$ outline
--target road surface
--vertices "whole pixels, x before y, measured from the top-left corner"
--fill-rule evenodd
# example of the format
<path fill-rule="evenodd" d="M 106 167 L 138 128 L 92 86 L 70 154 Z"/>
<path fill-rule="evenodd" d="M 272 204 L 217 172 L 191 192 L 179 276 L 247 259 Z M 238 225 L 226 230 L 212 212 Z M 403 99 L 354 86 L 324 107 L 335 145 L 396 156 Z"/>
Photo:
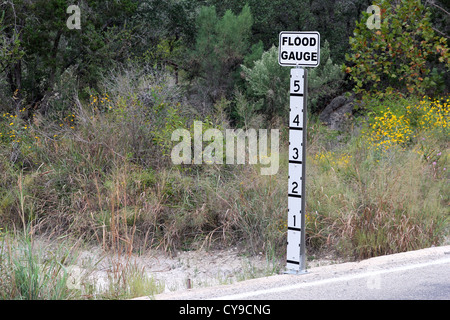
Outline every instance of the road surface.
<path fill-rule="evenodd" d="M 300 275 L 294 275 L 284 274 L 240 282 L 230 285 L 196 289 L 157 295 L 155 300 L 299 300 L 319 300 L 323 299 L 332 300 L 336 299 L 353 300 L 361 299 L 406 300 L 450 300 L 450 246 L 443 246 L 373 258 L 357 262 L 346 263 L 308 269 L 306 274 Z"/>

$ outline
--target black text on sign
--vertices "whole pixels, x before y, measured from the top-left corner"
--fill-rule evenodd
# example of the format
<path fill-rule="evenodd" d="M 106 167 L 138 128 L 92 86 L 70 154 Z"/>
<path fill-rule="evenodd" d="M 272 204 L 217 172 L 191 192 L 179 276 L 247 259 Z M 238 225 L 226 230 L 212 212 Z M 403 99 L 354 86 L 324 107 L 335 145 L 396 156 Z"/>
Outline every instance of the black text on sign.
<path fill-rule="evenodd" d="M 283 66 L 315 67 L 319 66 L 320 60 L 320 34 L 317 32 L 290 32 L 282 31 L 279 36 L 279 64 Z"/>

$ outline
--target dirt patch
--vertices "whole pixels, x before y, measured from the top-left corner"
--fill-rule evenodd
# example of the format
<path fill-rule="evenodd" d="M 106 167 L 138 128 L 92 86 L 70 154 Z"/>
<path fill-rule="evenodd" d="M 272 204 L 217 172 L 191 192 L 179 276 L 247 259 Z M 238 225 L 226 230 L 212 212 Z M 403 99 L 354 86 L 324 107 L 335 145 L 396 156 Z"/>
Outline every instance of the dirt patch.
<path fill-rule="evenodd" d="M 78 255 L 77 266 L 91 271 L 90 279 L 100 291 L 107 286 L 110 275 L 118 265 L 123 267 L 127 264 L 145 272 L 146 275 L 154 279 L 162 285 L 164 293 L 196 288 L 235 283 L 239 281 L 279 274 L 284 272 L 284 261 L 270 261 L 263 254 L 249 256 L 235 247 L 221 250 L 202 250 L 178 252 L 175 256 L 159 251 L 150 251 L 144 255 L 127 257 L 119 257 L 104 253 L 99 247 L 83 251 Z M 339 262 L 331 255 L 315 258 L 307 262 L 308 268 L 333 264 Z"/>
<path fill-rule="evenodd" d="M 148 276 L 163 284 L 165 293 L 191 288 L 233 283 L 238 281 L 277 273 L 278 264 L 267 261 L 262 255 L 256 256 L 246 256 L 236 248 L 231 248 L 224 250 L 204 250 L 179 252 L 174 256 L 160 251 L 151 251 L 142 256 L 133 255 L 128 257 L 113 255 L 105 253 L 99 248 L 80 251 L 75 265 L 83 270 L 90 270 L 89 278 L 99 291 L 107 285 L 112 272 L 119 267 L 131 266 L 137 270 L 142 270 Z"/>
<path fill-rule="evenodd" d="M 237 247 L 232 247 L 224 249 L 185 251 L 181 251 L 173 255 L 157 250 L 148 250 L 144 255 L 119 255 L 104 251 L 100 246 L 76 245 L 68 243 L 62 243 L 42 237 L 34 237 L 33 242 L 33 251 L 39 254 L 42 263 L 49 259 L 60 259 L 70 250 L 72 254 L 70 259 L 65 260 L 65 268 L 70 272 L 70 284 L 75 290 L 84 287 L 83 292 L 88 291 L 90 295 L 105 292 L 111 289 L 109 285 L 116 277 L 127 276 L 136 271 L 139 275 L 153 280 L 158 285 L 158 293 L 165 293 L 203 287 L 230 284 L 245 280 L 275 275 L 285 272 L 285 263 L 284 259 L 269 260 L 263 254 L 251 255 Z M 307 268 L 332 264 L 339 262 L 331 254 L 319 257 L 309 256 L 307 263 Z"/>

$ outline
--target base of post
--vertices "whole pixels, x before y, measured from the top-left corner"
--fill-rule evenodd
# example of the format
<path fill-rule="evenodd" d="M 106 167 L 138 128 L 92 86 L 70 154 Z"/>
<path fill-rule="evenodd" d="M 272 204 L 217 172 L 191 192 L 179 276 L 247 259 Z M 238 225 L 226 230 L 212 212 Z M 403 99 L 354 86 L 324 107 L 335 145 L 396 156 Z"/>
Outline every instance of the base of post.
<path fill-rule="evenodd" d="M 300 275 L 308 273 L 306 269 L 302 270 L 287 270 L 283 272 L 283 274 Z"/>

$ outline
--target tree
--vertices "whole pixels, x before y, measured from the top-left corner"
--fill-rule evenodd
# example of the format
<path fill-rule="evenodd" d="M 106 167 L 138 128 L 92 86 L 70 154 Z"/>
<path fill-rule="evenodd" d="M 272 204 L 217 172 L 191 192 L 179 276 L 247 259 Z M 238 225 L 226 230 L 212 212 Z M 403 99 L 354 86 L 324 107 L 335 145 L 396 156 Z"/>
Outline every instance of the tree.
<path fill-rule="evenodd" d="M 11 91 L 16 93 L 16 98 L 19 93 L 16 89 L 18 84 L 14 81 L 12 69 L 15 70 L 18 68 L 18 64 L 21 60 L 24 54 L 24 52 L 21 47 L 21 44 L 19 32 L 17 29 L 16 25 L 8 25 L 4 23 L 5 17 L 5 11 L 3 11 L 0 17 L 0 74 L 7 72 L 9 76 L 10 82 L 10 87 Z M 17 79 L 20 81 L 20 78 Z"/>
<path fill-rule="evenodd" d="M 206 90 L 206 94 L 209 100 L 215 102 L 223 96 L 229 95 L 233 89 L 236 72 L 250 49 L 251 28 L 253 21 L 249 6 L 244 6 L 241 12 L 237 16 L 230 10 L 226 11 L 222 18 L 218 17 L 214 6 L 201 8 L 196 21 L 197 29 L 194 48 L 191 55 L 190 66 L 190 75 L 191 79 L 198 77 L 200 80 L 197 84 Z"/>
<path fill-rule="evenodd" d="M 371 30 L 365 25 L 370 14 L 366 13 L 358 23 L 354 31 L 354 37 L 350 37 L 349 42 L 353 53 L 345 55 L 349 65 L 343 67 L 355 84 L 355 92 L 360 93 L 365 91 L 382 95 L 394 92 L 424 94 L 427 89 L 434 89 L 441 75 L 435 73 L 434 78 L 430 73 L 433 66 L 440 65 L 449 68 L 450 56 L 445 37 L 437 37 L 430 22 L 430 13 L 423 5 L 420 0 L 399 1 L 383 0 L 377 3 L 381 9 L 381 28 Z"/>
<path fill-rule="evenodd" d="M 250 0 L 246 1 L 224 0 L 207 0 L 206 4 L 215 5 L 218 15 L 222 15 L 226 10 L 231 10 L 235 13 L 239 12 L 243 7 L 246 2 L 249 5 L 254 21 L 252 28 L 252 37 L 253 43 L 263 41 L 265 51 L 269 49 L 274 45 L 278 45 L 278 36 L 280 31 L 319 31 L 322 39 L 327 39 L 330 44 L 330 51 L 333 61 L 340 64 L 344 62 L 344 55 L 349 50 L 348 37 L 352 35 L 352 31 L 355 26 L 355 20 L 359 19 L 362 12 L 366 10 L 368 6 L 372 4 L 372 0 L 335 0 L 331 1 L 315 0 Z"/>
<path fill-rule="evenodd" d="M 133 27 L 134 33 L 139 40 L 133 49 L 134 59 L 146 64 L 150 64 L 158 68 L 163 68 L 168 67 L 173 69 L 178 83 L 178 70 L 187 68 L 184 65 L 187 48 L 194 42 L 195 30 L 196 2 L 189 0 L 169 0 L 165 1 L 155 0 L 144 0 L 139 2 L 137 10 L 131 21 Z"/>
<path fill-rule="evenodd" d="M 127 21 L 135 11 L 137 2 L 133 0 L 117 1 L 110 0 L 106 1 L 90 0 L 80 2 L 81 12 L 81 30 L 70 30 L 65 23 L 69 17 L 66 11 L 73 1 L 67 0 L 37 0 L 33 1 L 15 0 L 3 2 L 0 6 L 4 13 L 4 23 L 6 27 L 1 30 L 0 38 L 9 40 L 16 47 L 13 51 L 24 54 L 15 54 L 16 59 L 10 60 L 1 59 L 3 65 L 0 71 L 5 73 L 11 92 L 18 91 L 18 95 L 28 103 L 39 105 L 43 113 L 47 112 L 48 106 L 47 102 L 54 89 L 57 78 L 70 67 L 74 66 L 81 86 L 95 86 L 102 74 L 112 63 L 125 61 L 129 57 L 132 46 L 130 39 L 130 31 L 127 27 Z"/>

